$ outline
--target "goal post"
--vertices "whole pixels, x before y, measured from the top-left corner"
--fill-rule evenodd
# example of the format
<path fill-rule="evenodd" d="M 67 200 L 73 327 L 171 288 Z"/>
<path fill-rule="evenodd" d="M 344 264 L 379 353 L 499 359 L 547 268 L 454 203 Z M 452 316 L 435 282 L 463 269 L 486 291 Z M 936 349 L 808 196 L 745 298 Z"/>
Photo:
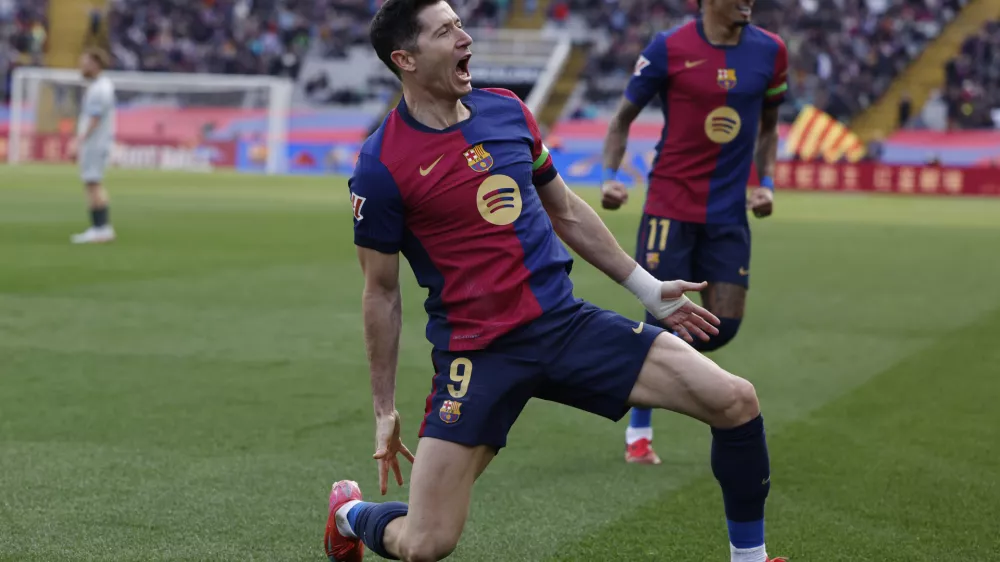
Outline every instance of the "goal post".
<path fill-rule="evenodd" d="M 110 79 L 116 89 L 116 121 L 115 144 L 111 156 L 111 166 L 199 169 L 234 166 L 237 158 L 256 160 L 269 175 L 287 171 L 287 141 L 293 84 L 291 80 L 279 77 L 175 73 L 106 71 L 102 74 Z M 21 66 L 12 75 L 7 158 L 8 164 L 67 161 L 67 149 L 75 137 L 79 107 L 85 83 L 78 70 Z M 237 154 L 242 149 L 250 154 Z"/>

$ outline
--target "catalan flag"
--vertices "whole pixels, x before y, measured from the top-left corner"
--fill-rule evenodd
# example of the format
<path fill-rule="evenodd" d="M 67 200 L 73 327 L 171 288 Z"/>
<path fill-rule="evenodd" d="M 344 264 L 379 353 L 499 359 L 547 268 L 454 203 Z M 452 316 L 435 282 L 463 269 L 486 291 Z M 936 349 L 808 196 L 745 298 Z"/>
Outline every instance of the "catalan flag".
<path fill-rule="evenodd" d="M 845 126 L 823 111 L 811 105 L 807 105 L 802 110 L 791 127 L 785 145 L 785 153 L 789 156 L 797 156 L 803 161 L 812 161 L 821 157 L 828 163 L 834 163 L 844 158 L 853 163 L 860 161 L 866 154 L 865 146 L 859 138 Z"/>

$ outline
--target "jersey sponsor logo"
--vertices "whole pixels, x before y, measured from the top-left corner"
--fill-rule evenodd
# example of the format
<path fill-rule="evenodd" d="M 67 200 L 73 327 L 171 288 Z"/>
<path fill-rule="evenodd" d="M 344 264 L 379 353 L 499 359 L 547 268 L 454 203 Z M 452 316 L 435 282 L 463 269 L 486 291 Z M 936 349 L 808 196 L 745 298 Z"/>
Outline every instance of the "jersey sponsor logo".
<path fill-rule="evenodd" d="M 465 157 L 470 168 L 475 171 L 481 173 L 487 172 L 493 165 L 494 161 L 492 155 L 486 151 L 482 144 L 478 144 L 473 147 L 465 151 L 462 155 Z"/>
<path fill-rule="evenodd" d="M 649 66 L 650 66 L 651 62 L 644 56 L 640 55 L 636 62 L 633 75 L 636 76 L 641 76 L 642 70 Z"/>
<path fill-rule="evenodd" d="M 698 66 L 706 62 L 708 60 L 706 59 L 701 59 L 703 60 L 692 61 L 686 60 L 685 63 L 685 67 L 686 69 L 690 69 Z"/>
<path fill-rule="evenodd" d="M 360 221 L 364 218 L 361 212 L 363 206 L 366 201 L 366 198 L 358 195 L 351 191 L 351 202 L 353 210 L 354 219 L 357 221 Z"/>
<path fill-rule="evenodd" d="M 514 179 L 504 175 L 494 175 L 489 177 L 480 185 L 477 195 L 477 205 L 482 217 L 489 223 L 499 226 L 504 226 L 513 223 L 519 216 L 522 209 L 522 200 L 518 184 Z"/>
<path fill-rule="evenodd" d="M 420 167 L 419 172 L 421 176 L 427 176 L 434 168 L 443 157 L 443 154 L 437 158 L 431 165 L 426 168 Z"/>
<path fill-rule="evenodd" d="M 707 137 L 712 141 L 718 144 L 726 144 L 733 141 L 738 135 L 741 129 L 742 124 L 741 119 L 737 111 L 727 106 L 722 106 L 712 111 L 707 117 L 705 123 L 705 132 Z"/>
<path fill-rule="evenodd" d="M 717 79 L 717 83 L 723 90 L 731 90 L 736 86 L 737 82 L 736 69 L 718 69 Z"/>
<path fill-rule="evenodd" d="M 439 416 L 442 421 L 447 424 L 452 424 L 458 421 L 461 415 L 460 409 L 462 404 L 459 402 L 451 400 L 445 400 L 442 405 L 439 411 Z"/>

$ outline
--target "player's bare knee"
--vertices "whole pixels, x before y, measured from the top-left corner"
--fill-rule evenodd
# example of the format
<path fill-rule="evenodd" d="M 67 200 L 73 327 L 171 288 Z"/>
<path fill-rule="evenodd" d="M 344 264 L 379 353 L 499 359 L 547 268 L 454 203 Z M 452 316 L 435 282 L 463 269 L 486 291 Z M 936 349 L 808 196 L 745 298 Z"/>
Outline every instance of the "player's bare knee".
<path fill-rule="evenodd" d="M 457 546 L 457 537 L 453 537 L 440 533 L 429 533 L 431 534 L 407 535 L 401 545 L 401 553 L 400 558 L 405 562 L 435 562 L 449 556 Z"/>
<path fill-rule="evenodd" d="M 721 408 L 715 413 L 715 419 L 711 425 L 722 429 L 736 427 L 746 423 L 758 416 L 760 412 L 759 403 L 754 386 L 749 381 L 733 375 L 728 382 L 730 386 L 726 395 L 726 399 L 720 404 Z"/>

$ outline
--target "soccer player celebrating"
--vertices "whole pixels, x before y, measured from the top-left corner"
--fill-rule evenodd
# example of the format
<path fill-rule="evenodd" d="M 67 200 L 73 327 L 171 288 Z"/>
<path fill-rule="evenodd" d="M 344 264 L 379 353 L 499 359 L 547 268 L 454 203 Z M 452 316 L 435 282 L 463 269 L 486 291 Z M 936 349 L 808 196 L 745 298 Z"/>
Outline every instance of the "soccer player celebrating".
<path fill-rule="evenodd" d="M 508 432 L 530 398 L 548 399 L 618 421 L 632 406 L 663 408 L 687 415 L 709 424 L 713 438 L 711 465 L 722 490 L 734 562 L 764 562 L 764 508 L 770 485 L 769 459 L 758 401 L 752 384 L 721 369 L 684 342 L 717 334 L 717 318 L 684 296 L 705 286 L 677 280 L 660 282 L 625 253 L 591 207 L 570 191 L 554 168 L 531 112 L 508 90 L 472 89 L 469 68 L 472 40 L 451 8 L 444 0 L 386 0 L 371 23 L 370 37 L 377 54 L 402 81 L 403 99 L 362 147 L 350 185 L 357 251 L 365 280 L 362 303 L 375 413 L 376 454 L 382 495 L 386 492 L 389 470 L 402 485 L 398 456 L 413 461 L 409 502 L 364 503 L 357 483 L 345 479 L 332 485 L 325 539 L 326 553 L 334 561 L 359 561 L 366 546 L 382 557 L 416 561 L 442 560 L 455 549 L 467 518 L 473 484 L 505 443 Z M 435 374 L 422 423 L 416 459 L 401 441 L 401 420 L 395 408 L 395 382 L 401 325 L 400 252 L 407 259 L 419 283 L 429 291 L 425 306 Z M 638 323 L 575 298 L 569 275 L 572 259 L 559 238 L 587 261 L 633 293 L 659 322 L 682 337 L 670 336 L 658 326 Z"/>
<path fill-rule="evenodd" d="M 74 146 L 82 179 L 87 192 L 92 226 L 83 232 L 72 236 L 71 241 L 76 244 L 109 242 L 115 239 L 115 232 L 109 221 L 108 196 L 102 182 L 113 140 L 115 124 L 115 91 L 110 79 L 100 74 L 108 64 L 108 55 L 100 49 L 89 49 L 81 56 L 80 70 L 88 84 L 83 97 L 77 132 L 77 138 Z"/>
<path fill-rule="evenodd" d="M 603 207 L 616 210 L 629 197 L 617 174 L 626 148 L 629 126 L 655 94 L 661 97 L 665 124 L 649 179 L 647 199 L 639 228 L 635 259 L 658 279 L 690 279 L 708 284 L 702 296 L 705 307 L 720 319 L 719 334 L 706 341 L 696 341 L 693 346 L 704 353 L 718 349 L 736 337 L 742 320 L 749 281 L 750 233 L 746 211 L 748 206 L 758 218 L 771 215 L 774 184 L 772 177 L 777 156 L 778 138 L 778 107 L 786 94 L 787 50 L 780 37 L 749 24 L 754 0 L 704 0 L 702 17 L 672 30 L 656 34 L 640 56 L 616 114 L 611 121 L 604 148 Z M 661 463 L 652 446 L 651 409 L 634 407 L 626 433 L 625 461 L 646 464 Z M 747 186 L 754 161 L 761 181 L 747 200 Z M 647 323 L 657 319 L 647 314 Z"/>

